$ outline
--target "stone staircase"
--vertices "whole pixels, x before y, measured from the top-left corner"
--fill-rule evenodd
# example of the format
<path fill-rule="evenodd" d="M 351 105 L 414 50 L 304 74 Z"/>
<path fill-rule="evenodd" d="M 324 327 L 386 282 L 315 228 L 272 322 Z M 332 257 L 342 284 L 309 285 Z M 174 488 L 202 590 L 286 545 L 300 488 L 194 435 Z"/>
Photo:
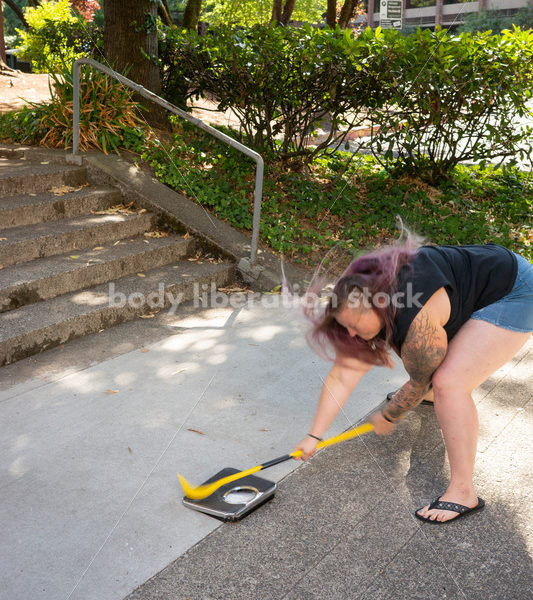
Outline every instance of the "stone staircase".
<path fill-rule="evenodd" d="M 202 249 L 193 237 L 161 232 L 155 215 L 131 205 L 124 205 L 120 191 L 111 187 L 99 187 L 88 184 L 86 167 L 28 161 L 13 153 L 3 152 L 0 156 L 0 367 L 68 341 L 141 316 L 148 316 L 169 307 L 175 310 L 180 303 L 193 299 L 195 286 L 227 286 L 235 277 L 234 264 L 209 255 L 202 256 Z"/>

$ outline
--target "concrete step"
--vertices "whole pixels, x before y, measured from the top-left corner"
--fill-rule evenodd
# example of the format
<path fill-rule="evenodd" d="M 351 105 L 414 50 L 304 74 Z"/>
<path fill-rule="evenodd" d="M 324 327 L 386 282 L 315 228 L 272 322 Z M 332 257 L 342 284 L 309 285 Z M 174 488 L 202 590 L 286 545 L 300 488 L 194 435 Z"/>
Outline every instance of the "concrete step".
<path fill-rule="evenodd" d="M 195 283 L 202 290 L 201 284 L 223 286 L 231 282 L 234 276 L 234 265 L 226 263 L 192 262 L 185 260 L 172 265 L 147 271 L 144 278 L 137 275 L 127 276 L 109 284 L 102 284 L 86 290 L 67 294 L 39 303 L 32 304 L 0 314 L 0 366 L 4 365 L 64 343 L 71 339 L 99 331 L 103 329 L 170 306 L 180 310 L 176 300 L 183 302 L 193 299 L 195 292 Z"/>
<path fill-rule="evenodd" d="M 186 239 L 181 236 L 172 235 L 159 239 L 139 237 L 120 241 L 118 245 L 112 244 L 77 252 L 75 259 L 68 253 L 7 267 L 0 271 L 0 312 L 12 310 L 21 306 L 55 297 L 70 292 L 97 285 L 135 273 L 162 266 L 180 260 L 191 253 L 195 243 L 192 238 Z"/>
<path fill-rule="evenodd" d="M 128 215 L 117 214 L 109 215 L 87 215 L 65 220 L 0 230 L 0 267 L 17 264 L 38 258 L 42 258 L 80 249 L 103 245 L 107 243 L 126 238 L 134 237 L 149 230 L 155 221 L 155 215 L 148 213 L 140 215 L 136 214 Z"/>
<path fill-rule="evenodd" d="M 49 192 L 34 194 L 14 196 L 7 196 L 0 199 L 0 226 L 4 229 L 47 222 L 60 219 L 73 217 L 108 208 L 121 202 L 121 195 L 118 189 L 99 187 L 90 187 L 85 186 L 77 190 L 60 195 Z"/>
<path fill-rule="evenodd" d="M 76 187 L 87 183 L 87 175 L 86 168 L 82 167 L 34 162 L 21 159 L 0 158 L 0 196 L 46 192 L 55 187 L 71 186 Z"/>
<path fill-rule="evenodd" d="M 24 149 L 20 148 L 0 147 L 0 158 L 7 158 L 12 159 L 17 158 L 21 159 L 24 158 Z"/>

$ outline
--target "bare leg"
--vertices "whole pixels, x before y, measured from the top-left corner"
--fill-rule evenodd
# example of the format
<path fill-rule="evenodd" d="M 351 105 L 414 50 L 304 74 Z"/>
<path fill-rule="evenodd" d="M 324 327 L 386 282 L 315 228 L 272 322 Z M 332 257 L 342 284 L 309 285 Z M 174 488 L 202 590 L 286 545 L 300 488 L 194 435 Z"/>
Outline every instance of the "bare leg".
<path fill-rule="evenodd" d="M 442 430 L 450 464 L 451 476 L 449 487 L 441 497 L 442 500 L 473 507 L 477 505 L 477 496 L 473 484 L 474 465 L 477 445 L 478 427 L 477 411 L 471 396 L 472 391 L 498 369 L 511 359 L 526 342 L 531 334 L 509 331 L 483 321 L 470 319 L 461 329 L 451 341 L 445 359 L 433 376 L 433 388 L 436 415 Z M 420 515 L 441 521 L 445 521 L 457 516 L 456 511 L 428 510 L 428 505 L 418 511 Z"/>

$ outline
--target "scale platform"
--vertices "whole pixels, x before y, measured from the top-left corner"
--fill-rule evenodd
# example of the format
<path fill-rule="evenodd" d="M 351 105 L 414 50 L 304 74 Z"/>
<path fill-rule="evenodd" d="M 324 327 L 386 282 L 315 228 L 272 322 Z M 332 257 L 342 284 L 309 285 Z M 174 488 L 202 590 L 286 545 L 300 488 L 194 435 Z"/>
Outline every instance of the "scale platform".
<path fill-rule="evenodd" d="M 273 497 L 276 490 L 276 483 L 256 476 L 251 475 L 224 485 L 204 499 L 196 500 L 184 496 L 182 502 L 187 507 L 210 515 L 225 521 L 236 521 L 242 518 L 268 500 Z M 220 479 L 239 472 L 236 468 L 225 468 L 206 481 L 202 485 L 210 484 Z"/>

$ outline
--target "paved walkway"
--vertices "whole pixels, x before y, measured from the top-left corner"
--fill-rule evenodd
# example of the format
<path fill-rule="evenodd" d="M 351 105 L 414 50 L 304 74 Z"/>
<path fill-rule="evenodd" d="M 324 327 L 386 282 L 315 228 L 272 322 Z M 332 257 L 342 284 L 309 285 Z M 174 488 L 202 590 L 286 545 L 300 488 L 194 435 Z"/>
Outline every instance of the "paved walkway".
<path fill-rule="evenodd" d="M 307 430 L 327 367 L 305 347 L 301 318 L 291 309 L 269 308 L 257 303 L 243 309 L 221 309 L 183 318 L 161 320 L 160 340 L 145 341 L 144 330 L 155 327 L 144 323 L 132 335 L 132 323 L 95 336 L 1 369 L 0 413 L 2 458 L 0 480 L 2 490 L 0 552 L 2 558 L 0 596 L 4 600 L 73 599 L 94 600 L 121 599 L 220 526 L 217 520 L 183 508 L 176 470 L 197 484 L 227 465 L 244 469 L 289 451 Z M 347 414 L 355 421 L 363 417 L 390 388 L 402 382 L 401 372 L 375 372 L 361 388 L 360 402 L 353 402 Z M 277 481 L 301 464 L 293 460 L 270 470 L 269 477 Z M 104 346 L 116 347 L 124 344 L 132 350 L 112 357 Z M 332 432 L 341 432 L 347 424 L 340 420 Z M 278 296 L 266 296 L 266 301 L 277 301 Z"/>
<path fill-rule="evenodd" d="M 227 523 L 129 596 L 128 600 L 226 599 L 297 600 L 381 600 L 400 599 L 523 600 L 533 597 L 531 502 L 531 451 L 533 346 L 532 342 L 510 363 L 475 392 L 481 423 L 481 435 L 476 474 L 477 491 L 488 503 L 484 511 L 443 526 L 421 523 L 412 516 L 412 511 L 445 490 L 448 472 L 441 435 L 432 407 L 421 406 L 401 424 L 394 435 L 383 439 L 372 434 L 323 451 L 281 482 L 275 499 L 236 525 Z"/>
<path fill-rule="evenodd" d="M 479 491 L 488 503 L 486 510 L 445 528 L 417 523 L 410 515 L 411 509 L 443 490 L 447 474 L 441 438 L 431 407 L 417 409 L 390 438 L 367 437 L 325 450 L 305 464 L 291 461 L 270 469 L 264 476 L 281 483 L 274 499 L 236 524 L 226 524 L 182 506 L 176 470 L 197 484 L 224 467 L 246 468 L 287 452 L 306 433 L 328 365 L 313 355 L 304 343 L 304 324 L 293 308 L 275 309 L 256 302 L 242 309 L 219 309 L 124 324 L 0 370 L 1 474 L 0 598 L 5 600 L 50 599 L 106 600 L 168 598 L 173 600 L 303 598 L 470 598 L 488 599 L 527 598 L 532 585 L 529 550 L 533 541 L 529 515 L 531 511 L 530 441 L 533 343 L 477 392 L 482 428 L 477 474 Z M 361 419 L 406 377 L 401 368 L 392 371 L 376 368 L 366 377 L 329 433 L 334 435 Z"/>

